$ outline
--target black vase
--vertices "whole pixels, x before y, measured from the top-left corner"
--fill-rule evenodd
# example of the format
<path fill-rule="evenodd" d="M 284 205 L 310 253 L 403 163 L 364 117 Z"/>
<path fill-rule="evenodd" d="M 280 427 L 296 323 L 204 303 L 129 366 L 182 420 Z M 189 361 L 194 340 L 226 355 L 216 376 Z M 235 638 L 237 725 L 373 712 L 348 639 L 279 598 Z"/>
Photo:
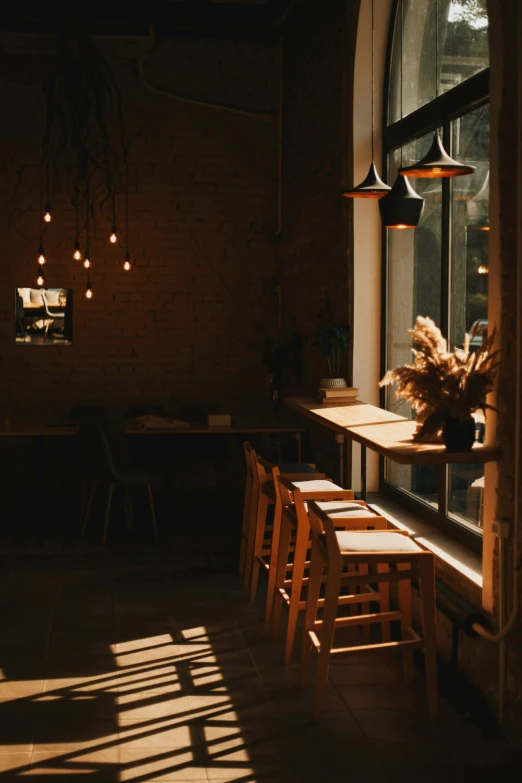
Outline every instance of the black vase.
<path fill-rule="evenodd" d="M 447 416 L 443 430 L 443 440 L 446 446 L 446 450 L 451 452 L 468 451 L 472 449 L 475 438 L 475 428 L 476 426 L 474 418 L 470 417 L 463 420 L 451 416 Z"/>

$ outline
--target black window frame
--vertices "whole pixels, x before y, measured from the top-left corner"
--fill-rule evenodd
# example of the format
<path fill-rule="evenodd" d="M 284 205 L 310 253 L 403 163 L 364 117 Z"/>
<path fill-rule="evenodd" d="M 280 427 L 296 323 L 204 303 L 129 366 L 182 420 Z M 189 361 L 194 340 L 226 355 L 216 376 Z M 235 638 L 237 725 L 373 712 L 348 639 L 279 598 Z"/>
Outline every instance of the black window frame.
<path fill-rule="evenodd" d="M 389 159 L 394 150 L 437 129 L 441 129 L 445 149 L 452 155 L 452 121 L 489 102 L 489 67 L 475 74 L 392 124 L 388 125 L 391 69 L 394 39 L 398 29 L 400 0 L 394 0 L 385 60 L 382 126 L 382 170 L 389 177 Z M 447 465 L 439 466 L 438 510 L 433 508 L 413 495 L 386 482 L 384 457 L 379 458 L 379 490 L 384 493 L 422 518 L 476 552 L 481 552 L 483 539 L 481 531 L 475 531 L 451 519 L 448 514 L 448 497 Z M 441 331 L 447 338 L 450 318 L 449 299 L 451 252 L 451 195 L 449 179 L 442 179 L 441 273 Z M 382 378 L 387 369 L 386 354 L 388 290 L 388 231 L 383 225 L 382 234 L 380 370 Z M 380 407 L 386 408 L 386 389 L 380 389 Z"/>

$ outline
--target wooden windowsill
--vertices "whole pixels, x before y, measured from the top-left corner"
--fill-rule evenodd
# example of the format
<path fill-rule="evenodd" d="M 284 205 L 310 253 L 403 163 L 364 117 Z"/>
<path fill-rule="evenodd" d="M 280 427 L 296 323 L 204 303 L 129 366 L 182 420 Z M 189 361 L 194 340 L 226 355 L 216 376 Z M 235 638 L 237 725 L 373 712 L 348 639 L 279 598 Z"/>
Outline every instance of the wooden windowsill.
<path fill-rule="evenodd" d="M 448 452 L 443 444 L 415 443 L 413 439 L 416 423 L 401 416 L 361 401 L 352 404 L 325 405 L 310 398 L 287 398 L 285 404 L 304 415 L 337 432 L 342 433 L 356 442 L 400 464 L 484 463 L 499 460 L 501 455 L 498 447 L 475 443 L 471 451 L 461 452 Z"/>
<path fill-rule="evenodd" d="M 448 536 L 391 499 L 383 493 L 369 493 L 367 502 L 374 510 L 386 517 L 391 524 L 400 529 L 407 530 L 418 543 L 433 552 L 436 558 L 437 570 L 446 582 L 453 585 L 455 591 L 465 596 L 469 603 L 481 607 L 481 593 L 483 584 L 481 555 L 472 551 L 464 545 Z"/>

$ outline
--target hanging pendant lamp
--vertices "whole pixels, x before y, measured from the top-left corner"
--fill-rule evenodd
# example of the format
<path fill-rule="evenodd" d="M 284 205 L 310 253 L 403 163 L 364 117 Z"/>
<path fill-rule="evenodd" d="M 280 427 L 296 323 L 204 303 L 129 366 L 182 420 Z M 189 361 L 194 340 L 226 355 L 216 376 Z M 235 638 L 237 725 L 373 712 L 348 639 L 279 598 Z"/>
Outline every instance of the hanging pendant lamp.
<path fill-rule="evenodd" d="M 366 178 L 360 183 L 349 190 L 342 193 L 345 198 L 362 198 L 379 199 L 386 195 L 392 189 L 382 181 L 378 174 L 374 161 L 374 0 L 371 1 L 371 30 L 372 34 L 371 47 L 372 54 L 371 65 L 371 145 L 372 161 Z"/>
<path fill-rule="evenodd" d="M 398 175 L 390 192 L 383 199 L 379 201 L 379 208 L 382 220 L 385 227 L 395 229 L 400 229 L 417 228 L 422 215 L 424 206 L 424 199 L 416 193 L 405 176 Z"/>
<path fill-rule="evenodd" d="M 438 131 L 436 131 L 428 153 L 421 159 L 415 163 L 398 169 L 400 174 L 419 178 L 444 178 L 468 175 L 474 173 L 475 167 L 460 162 L 450 157 L 445 150 Z M 438 60 L 439 51 L 438 38 L 438 0 L 435 1 L 435 28 L 436 38 L 435 67 L 435 83 L 436 97 L 438 97 L 438 83 L 439 79 Z"/>
<path fill-rule="evenodd" d="M 388 194 L 379 201 L 379 209 L 383 223 L 387 228 L 399 230 L 417 228 L 422 215 L 424 206 L 424 199 L 416 193 L 410 184 L 408 178 L 399 173 L 392 188 Z M 402 0 L 400 0 L 401 25 L 400 32 L 400 100 L 401 118 L 403 110 L 403 76 L 402 69 L 403 47 L 403 7 Z M 402 164 L 402 146 L 401 148 L 401 166 Z"/>
<path fill-rule="evenodd" d="M 449 156 L 445 150 L 438 132 L 436 132 L 433 139 L 431 146 L 428 152 L 422 159 L 415 163 L 400 169 L 399 173 L 403 176 L 405 175 L 420 178 L 444 178 L 468 175 L 475 172 L 475 167 L 467 164 L 463 164 Z"/>

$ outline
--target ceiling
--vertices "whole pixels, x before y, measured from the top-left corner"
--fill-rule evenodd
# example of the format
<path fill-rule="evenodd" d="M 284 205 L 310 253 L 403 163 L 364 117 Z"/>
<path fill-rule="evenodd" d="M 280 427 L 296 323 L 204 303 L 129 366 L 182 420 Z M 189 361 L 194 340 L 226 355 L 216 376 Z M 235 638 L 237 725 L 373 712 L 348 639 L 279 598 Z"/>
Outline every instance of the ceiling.
<path fill-rule="evenodd" d="M 75 5 L 75 17 L 71 16 L 74 21 L 81 17 L 88 27 L 102 27 L 118 29 L 119 25 L 132 24 L 155 24 L 157 35 L 192 33 L 200 34 L 263 33 L 274 31 L 284 24 L 293 6 L 303 0 L 151 0 L 145 3 L 116 3 L 109 1 L 103 4 L 92 2 L 84 6 L 84 13 L 80 4 Z M 24 33 L 31 32 L 53 32 L 66 21 L 65 15 L 53 13 L 53 3 L 26 3 L 22 0 L 12 6 L 13 10 L 10 16 L 5 12 L 0 22 L 0 29 L 4 32 Z"/>

